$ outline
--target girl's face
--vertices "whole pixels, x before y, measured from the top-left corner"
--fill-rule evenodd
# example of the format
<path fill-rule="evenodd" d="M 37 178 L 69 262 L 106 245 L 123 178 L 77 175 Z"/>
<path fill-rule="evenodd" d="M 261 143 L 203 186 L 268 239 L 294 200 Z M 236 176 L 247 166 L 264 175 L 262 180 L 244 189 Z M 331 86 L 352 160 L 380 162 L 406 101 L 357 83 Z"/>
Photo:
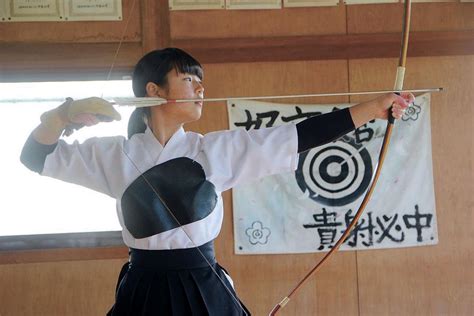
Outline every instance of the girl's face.
<path fill-rule="evenodd" d="M 172 99 L 202 99 L 204 96 L 204 88 L 201 80 L 198 76 L 186 73 L 179 73 L 173 70 L 167 74 L 168 84 L 166 87 L 161 87 L 154 85 L 153 89 L 147 89 L 148 94 L 153 97 L 155 96 L 171 100 Z M 157 109 L 163 115 L 170 119 L 179 123 L 185 123 L 194 121 L 199 119 L 202 113 L 203 101 L 198 102 L 180 103 L 168 103 L 151 109 Z M 155 90 L 150 92 L 149 90 Z"/>

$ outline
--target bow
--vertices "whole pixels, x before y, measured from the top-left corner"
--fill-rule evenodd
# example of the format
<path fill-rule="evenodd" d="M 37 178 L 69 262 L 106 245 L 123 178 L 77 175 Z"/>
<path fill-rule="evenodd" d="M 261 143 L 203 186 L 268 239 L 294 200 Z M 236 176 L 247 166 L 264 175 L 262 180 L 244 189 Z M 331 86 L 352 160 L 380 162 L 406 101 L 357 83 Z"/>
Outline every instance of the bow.
<path fill-rule="evenodd" d="M 310 270 L 304 277 L 290 292 L 286 297 L 272 309 L 269 315 L 274 315 L 289 302 L 291 298 L 296 292 L 309 278 L 312 275 L 320 269 L 323 264 L 327 261 L 332 254 L 336 252 L 349 235 L 361 216 L 372 195 L 381 172 L 381 171 L 388 149 L 394 124 L 394 118 L 391 113 L 391 107 L 388 111 L 388 121 L 380 153 L 373 180 L 361 204 L 352 221 L 342 235 L 328 253 L 321 259 L 319 263 Z M 408 44 L 411 10 L 411 0 L 405 0 L 404 7 L 404 12 L 401 49 L 397 70 L 394 90 L 400 91 L 403 89 L 403 85 L 406 61 Z"/>

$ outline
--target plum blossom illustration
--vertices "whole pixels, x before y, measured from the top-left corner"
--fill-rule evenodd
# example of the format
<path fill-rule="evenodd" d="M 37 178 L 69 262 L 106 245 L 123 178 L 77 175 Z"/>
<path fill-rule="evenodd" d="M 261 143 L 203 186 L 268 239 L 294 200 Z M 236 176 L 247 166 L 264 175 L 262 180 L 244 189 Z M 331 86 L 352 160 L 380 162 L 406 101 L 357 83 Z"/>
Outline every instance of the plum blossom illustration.
<path fill-rule="evenodd" d="M 402 115 L 402 120 L 405 121 L 412 120 L 416 121 L 418 118 L 421 111 L 421 107 L 418 105 L 414 103 L 407 108 L 403 116 Z"/>
<path fill-rule="evenodd" d="M 260 244 L 266 244 L 271 233 L 270 229 L 263 227 L 263 226 L 262 222 L 258 221 L 254 221 L 256 222 L 253 222 L 251 227 L 246 229 L 246 234 L 249 238 L 249 242 L 253 245 Z"/>

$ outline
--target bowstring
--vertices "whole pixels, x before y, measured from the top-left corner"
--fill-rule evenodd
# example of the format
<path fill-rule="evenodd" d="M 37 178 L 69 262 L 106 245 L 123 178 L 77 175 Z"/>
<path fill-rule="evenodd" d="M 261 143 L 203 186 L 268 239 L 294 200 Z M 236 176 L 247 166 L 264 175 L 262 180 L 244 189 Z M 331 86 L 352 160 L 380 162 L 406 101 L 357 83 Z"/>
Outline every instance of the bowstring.
<path fill-rule="evenodd" d="M 203 258 L 229 294 L 237 305 L 237 307 L 243 311 L 245 315 L 247 315 L 240 302 L 231 291 L 217 272 L 214 267 L 193 240 L 182 224 L 168 206 L 162 197 L 141 171 L 124 149 L 122 151 L 132 164 L 139 174 L 150 188 L 151 188 L 154 193 L 165 207 L 165 208 L 169 214 L 173 219 L 179 226 L 191 242 L 193 246 L 199 253 Z"/>
<path fill-rule="evenodd" d="M 231 297 L 234 303 L 243 313 L 247 316 L 247 312 L 245 311 L 237 297 L 231 291 L 219 275 L 213 266 L 199 248 L 183 226 L 179 221 L 160 195 L 151 184 L 148 180 L 143 174 L 138 167 L 122 147 L 122 151 L 132 164 L 140 175 L 145 181 L 162 203 L 167 211 L 182 230 L 195 248 L 201 256 L 206 262 L 214 274 L 218 279 L 227 292 Z M 110 78 L 116 63 L 117 58 L 124 40 L 125 35 L 129 25 L 137 0 L 134 0 L 131 7 L 130 12 L 123 30 L 121 36 L 119 43 L 115 51 L 113 59 L 104 83 L 105 87 L 105 82 L 109 81 Z M 104 92 L 104 88 L 103 86 L 101 98 L 103 97 Z"/>
<path fill-rule="evenodd" d="M 103 98 L 104 92 L 105 83 L 108 82 L 111 76 L 113 70 L 115 66 L 118 56 L 120 50 L 124 41 L 125 35 L 131 20 L 132 14 L 136 4 L 137 0 L 134 0 L 131 7 L 129 16 L 128 17 L 120 38 L 119 43 L 115 51 L 114 56 L 106 77 L 102 91 L 101 98 Z"/>

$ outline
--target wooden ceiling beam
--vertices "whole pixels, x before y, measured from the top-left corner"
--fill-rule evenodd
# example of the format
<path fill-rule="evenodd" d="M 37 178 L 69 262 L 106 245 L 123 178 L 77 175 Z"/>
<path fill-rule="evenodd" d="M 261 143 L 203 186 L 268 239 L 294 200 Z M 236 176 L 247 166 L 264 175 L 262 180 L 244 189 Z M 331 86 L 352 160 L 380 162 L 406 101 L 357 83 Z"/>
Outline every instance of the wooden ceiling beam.
<path fill-rule="evenodd" d="M 387 58 L 398 57 L 400 45 L 400 35 L 395 33 L 384 34 L 362 34 L 286 37 L 221 39 L 178 39 L 170 40 L 170 46 L 179 47 L 189 52 L 203 64 L 251 62 L 268 62 L 310 60 L 352 59 L 371 58 Z M 0 43 L 0 82 L 52 80 L 88 80 L 105 78 L 109 69 L 118 44 L 114 43 L 80 43 L 76 44 L 54 43 Z M 474 55 L 474 31 L 450 31 L 448 32 L 411 32 L 408 57 L 433 56 Z M 163 43 L 157 37 L 148 39 L 148 44 L 137 42 L 122 43 L 111 78 L 117 79 L 130 74 L 134 66 L 145 50 L 153 49 L 165 44 L 167 40 Z"/>
<path fill-rule="evenodd" d="M 205 39 L 193 39 L 173 40 L 170 44 L 188 51 L 202 63 L 253 62 L 278 61 L 313 60 L 383 58 L 398 57 L 400 46 L 400 35 L 396 33 L 390 34 L 358 34 L 268 38 Z M 410 43 L 408 55 L 412 57 L 423 56 L 434 56 L 465 55 L 474 54 L 474 31 L 456 31 L 454 32 L 413 32 L 410 36 Z"/>
<path fill-rule="evenodd" d="M 50 81 L 73 80 L 105 80 L 118 47 L 118 43 L 16 43 L 10 44 L 0 43 L 0 82 Z M 140 42 L 122 43 L 110 79 L 120 79 L 124 76 L 129 76 L 134 65 L 142 55 L 142 47 Z"/>

